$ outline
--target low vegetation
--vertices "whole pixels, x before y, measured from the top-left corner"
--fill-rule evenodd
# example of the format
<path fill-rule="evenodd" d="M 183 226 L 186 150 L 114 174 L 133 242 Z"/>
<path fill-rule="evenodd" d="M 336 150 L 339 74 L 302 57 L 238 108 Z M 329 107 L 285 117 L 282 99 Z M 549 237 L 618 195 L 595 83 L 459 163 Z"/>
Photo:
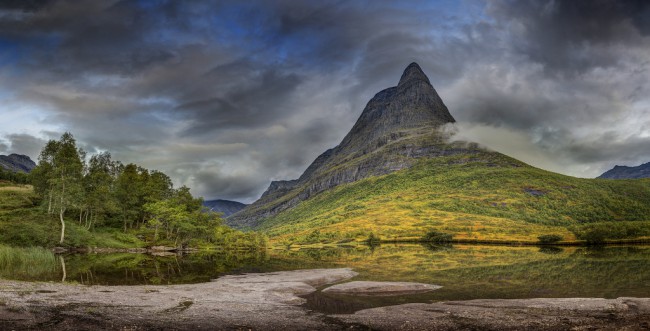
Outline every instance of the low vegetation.
<path fill-rule="evenodd" d="M 435 231 L 430 231 L 425 234 L 421 241 L 423 242 L 432 243 L 449 243 L 452 241 L 453 235 L 448 233 L 443 233 Z"/>
<path fill-rule="evenodd" d="M 621 222 L 601 222 L 577 225 L 570 228 L 577 238 L 585 241 L 590 244 L 603 244 L 609 241 L 627 239 L 633 239 L 637 238 L 642 239 L 648 238 L 650 242 L 650 221 L 642 222 L 632 222 L 625 221 Z"/>
<path fill-rule="evenodd" d="M 55 255 L 50 251 L 39 247 L 19 248 L 0 245 L 0 277 L 5 278 L 30 280 L 37 279 L 44 274 L 50 276 L 58 274 L 59 261 Z"/>
<path fill-rule="evenodd" d="M 650 220 L 650 179 L 630 180 L 581 179 L 537 169 L 498 153 L 482 152 L 478 154 L 421 159 L 412 168 L 343 185 L 317 195 L 292 208 L 264 221 L 260 228 L 275 240 L 285 243 L 301 243 L 308 242 L 333 243 L 343 240 L 365 241 L 371 232 L 387 241 L 419 241 L 430 230 L 452 234 L 455 241 L 470 242 L 494 241 L 537 244 L 541 235 L 558 235 L 565 241 L 588 240 L 584 234 L 588 232 L 597 237 L 598 224 L 616 225 L 615 234 L 604 235 L 608 239 L 641 238 L 650 234 L 644 230 L 646 222 Z M 319 229 L 317 239 L 313 233 L 313 229 Z"/>
<path fill-rule="evenodd" d="M 548 234 L 544 235 L 538 236 L 538 239 L 541 244 L 551 244 L 556 243 L 564 239 L 563 238 L 561 235 L 551 234 Z"/>

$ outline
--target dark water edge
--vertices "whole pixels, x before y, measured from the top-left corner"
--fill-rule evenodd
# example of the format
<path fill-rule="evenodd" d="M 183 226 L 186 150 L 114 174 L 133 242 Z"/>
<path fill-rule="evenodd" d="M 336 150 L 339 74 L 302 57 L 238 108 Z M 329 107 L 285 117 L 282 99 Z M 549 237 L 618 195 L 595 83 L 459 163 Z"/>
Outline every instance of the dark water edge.
<path fill-rule="evenodd" d="M 390 246 L 384 245 L 359 259 L 354 256 L 338 256 L 360 273 L 356 280 L 412 281 L 442 285 L 441 289 L 422 294 L 392 297 L 356 297 L 317 292 L 308 295 L 305 306 L 313 310 L 334 314 L 345 314 L 364 309 L 406 303 L 485 299 L 563 298 L 574 297 L 615 298 L 622 297 L 650 297 L 650 246 L 570 247 L 514 247 L 492 246 L 431 246 L 418 249 L 398 245 Z"/>
<path fill-rule="evenodd" d="M 207 282 L 223 275 L 301 269 L 351 267 L 360 274 L 353 280 L 400 281 L 420 282 L 441 285 L 441 289 L 418 295 L 390 297 L 354 297 L 316 292 L 307 296 L 306 308 L 329 313 L 349 313 L 362 309 L 404 303 L 480 299 L 502 299 L 550 297 L 585 297 L 614 298 L 626 296 L 635 297 L 650 297 L 650 246 L 578 247 L 523 247 L 467 245 L 433 246 L 394 244 L 385 244 L 377 247 L 360 247 L 290 250 L 272 250 L 252 253 L 238 252 L 199 252 L 182 255 L 162 256 L 128 253 L 102 254 L 71 254 L 55 255 L 48 251 L 28 250 L 0 251 L 0 277 L 10 279 L 109 285 L 163 285 Z"/>

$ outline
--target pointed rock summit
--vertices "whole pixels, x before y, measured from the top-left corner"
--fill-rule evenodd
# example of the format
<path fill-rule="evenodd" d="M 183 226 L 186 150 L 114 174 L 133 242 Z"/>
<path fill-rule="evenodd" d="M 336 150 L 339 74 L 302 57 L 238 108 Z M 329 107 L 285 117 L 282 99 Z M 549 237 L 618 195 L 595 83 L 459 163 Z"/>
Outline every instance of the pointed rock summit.
<path fill-rule="evenodd" d="M 420 67 L 417 63 L 411 63 L 405 70 L 397 86 L 386 89 L 376 94 L 368 103 L 354 126 L 338 147 L 344 148 L 364 142 L 369 143 L 376 143 L 376 139 L 381 139 L 392 134 L 400 134 L 418 128 L 434 129 L 441 125 L 456 122 Z"/>
<path fill-rule="evenodd" d="M 383 175 L 412 166 L 417 158 L 442 156 L 469 152 L 464 148 L 448 144 L 446 135 L 439 129 L 442 125 L 455 122 L 452 116 L 425 74 L 417 63 L 411 63 L 404 71 L 397 86 L 388 88 L 376 94 L 367 104 L 356 123 L 339 145 L 322 153 L 306 170 L 298 179 L 287 181 L 274 181 L 260 199 L 227 219 L 227 223 L 235 227 L 257 227 L 266 219 L 286 210 L 319 193 L 339 185 L 352 182 L 369 177 Z"/>
<path fill-rule="evenodd" d="M 408 84 L 412 82 L 421 81 L 425 82 L 431 86 L 429 79 L 424 73 L 421 68 L 417 63 L 413 62 L 405 69 L 399 81 L 398 86 L 402 86 Z"/>

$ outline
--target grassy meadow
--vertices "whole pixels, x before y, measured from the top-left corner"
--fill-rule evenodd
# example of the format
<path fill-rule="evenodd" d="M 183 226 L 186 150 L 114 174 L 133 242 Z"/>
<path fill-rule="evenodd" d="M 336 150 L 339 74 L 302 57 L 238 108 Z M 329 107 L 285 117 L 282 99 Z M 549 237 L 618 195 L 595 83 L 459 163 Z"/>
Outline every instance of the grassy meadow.
<path fill-rule="evenodd" d="M 429 231 L 451 233 L 455 241 L 476 242 L 485 241 L 535 243 L 541 235 L 559 235 L 565 243 L 578 241 L 597 242 L 631 238 L 645 240 L 650 236 L 650 179 L 630 180 L 582 179 L 538 169 L 498 153 L 480 152 L 479 154 L 422 159 L 412 168 L 343 185 L 317 195 L 293 208 L 266 220 L 259 229 L 266 232 L 276 243 L 287 244 L 296 243 L 305 244 L 330 243 L 365 240 L 372 234 L 384 241 L 400 241 L 419 240 Z M 608 233 L 613 225 L 618 228 L 617 234 Z"/>

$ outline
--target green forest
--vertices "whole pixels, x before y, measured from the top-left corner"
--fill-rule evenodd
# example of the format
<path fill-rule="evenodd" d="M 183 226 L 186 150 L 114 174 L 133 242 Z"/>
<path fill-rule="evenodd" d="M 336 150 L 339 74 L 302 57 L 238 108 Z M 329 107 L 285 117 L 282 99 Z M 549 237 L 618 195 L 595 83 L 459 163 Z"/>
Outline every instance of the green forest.
<path fill-rule="evenodd" d="M 185 248 L 190 247 L 221 246 L 254 249 L 266 246 L 266 237 L 254 233 L 241 233 L 224 225 L 220 214 L 206 210 L 203 206 L 203 200 L 192 196 L 188 187 L 174 188 L 171 178 L 159 171 L 147 169 L 132 163 L 126 165 L 112 158 L 110 152 L 103 152 L 89 156 L 84 150 L 78 147 L 72 133 L 64 133 L 59 140 L 50 140 L 41 151 L 36 168 L 26 176 L 5 176 L 1 179 L 14 181 L 10 185 L 6 181 L 0 187 L 0 243 L 24 246 L 108 247 L 125 248 L 147 247 L 157 245 Z"/>

